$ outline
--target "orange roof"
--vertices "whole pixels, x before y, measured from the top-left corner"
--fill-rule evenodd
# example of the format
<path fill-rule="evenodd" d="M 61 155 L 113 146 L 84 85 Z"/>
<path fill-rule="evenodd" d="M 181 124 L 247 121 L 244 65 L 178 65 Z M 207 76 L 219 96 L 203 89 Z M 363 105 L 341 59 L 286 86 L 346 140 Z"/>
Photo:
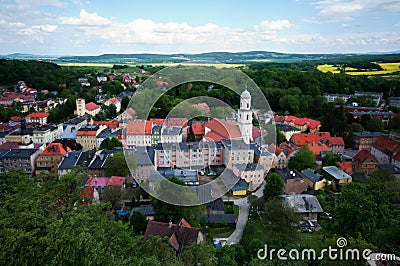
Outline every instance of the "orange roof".
<path fill-rule="evenodd" d="M 297 146 L 303 146 L 310 143 L 319 143 L 320 139 L 319 135 L 315 133 L 314 134 L 300 133 L 296 133 L 292 135 L 292 137 L 291 141 Z"/>
<path fill-rule="evenodd" d="M 350 175 L 353 174 L 352 163 L 351 161 L 347 161 L 343 162 L 338 162 L 339 168 L 343 171 Z"/>
<path fill-rule="evenodd" d="M 110 128 L 118 128 L 119 126 L 119 122 L 117 121 L 93 121 L 93 124 L 96 125 L 105 125 Z"/>
<path fill-rule="evenodd" d="M 49 114 L 44 112 L 36 112 L 32 113 L 26 116 L 26 118 L 35 119 L 39 119 L 44 118 L 49 116 Z"/>
<path fill-rule="evenodd" d="M 152 118 L 151 117 L 150 122 L 151 122 L 156 125 L 162 125 L 164 124 L 164 120 L 166 119 Z"/>
<path fill-rule="evenodd" d="M 65 150 L 61 143 L 49 143 L 42 153 L 42 155 L 60 155 L 65 156 L 66 153 L 71 151 L 71 150 L 68 146 Z"/>
<path fill-rule="evenodd" d="M 166 120 L 165 118 L 165 122 L 166 126 L 176 126 L 183 127 L 187 125 L 188 119 L 186 118 L 167 118 Z"/>
<path fill-rule="evenodd" d="M 307 144 L 307 145 L 313 153 L 315 156 L 320 155 L 322 151 L 330 151 L 330 148 L 325 144 L 321 144 L 317 143 L 315 144 Z"/>
<path fill-rule="evenodd" d="M 211 130 L 204 136 L 212 139 L 215 141 L 219 141 L 222 139 L 230 139 L 241 138 L 242 136 L 239 127 L 236 123 L 223 120 L 215 118 L 206 123 L 205 127 Z"/>
<path fill-rule="evenodd" d="M 314 129 L 321 125 L 322 124 L 318 121 L 312 119 L 306 118 L 300 118 L 293 116 L 288 116 L 285 118 L 285 122 L 289 123 L 291 122 L 296 125 L 300 126 L 307 125 L 310 129 Z"/>
<path fill-rule="evenodd" d="M 274 117 L 274 121 L 277 122 L 285 122 L 285 118 L 286 117 L 282 116 L 275 115 Z"/>
<path fill-rule="evenodd" d="M 129 135 L 151 135 L 152 125 L 154 124 L 150 121 L 140 120 L 136 120 L 132 121 L 129 121 L 127 127 L 126 134 Z"/>
<path fill-rule="evenodd" d="M 200 122 L 196 122 L 198 123 L 193 123 L 191 127 L 194 134 L 197 135 L 204 135 L 205 133 L 205 128 L 204 123 Z"/>
<path fill-rule="evenodd" d="M 77 136 L 96 136 L 97 132 L 97 130 L 78 130 L 77 132 Z"/>
<path fill-rule="evenodd" d="M 87 109 L 89 111 L 93 111 L 100 108 L 100 106 L 99 106 L 93 102 L 90 102 L 85 105 L 85 109 Z"/>
<path fill-rule="evenodd" d="M 113 176 L 108 180 L 107 185 L 110 186 L 115 186 L 122 187 L 125 182 L 125 177 L 117 176 Z"/>
<path fill-rule="evenodd" d="M 107 102 L 111 103 L 115 103 L 114 104 L 121 102 L 116 98 L 115 97 L 108 99 Z"/>
<path fill-rule="evenodd" d="M 291 155 L 294 151 L 294 150 L 288 143 L 284 142 L 282 142 L 279 146 L 279 148 L 283 150 L 287 150 L 287 156 Z"/>

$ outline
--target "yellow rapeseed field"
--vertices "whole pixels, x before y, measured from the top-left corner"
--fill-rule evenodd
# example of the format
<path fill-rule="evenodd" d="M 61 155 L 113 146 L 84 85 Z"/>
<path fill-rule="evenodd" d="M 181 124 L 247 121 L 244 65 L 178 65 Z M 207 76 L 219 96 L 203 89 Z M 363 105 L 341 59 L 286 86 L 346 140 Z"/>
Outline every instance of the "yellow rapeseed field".
<path fill-rule="evenodd" d="M 346 69 L 346 74 L 351 75 L 385 75 L 400 71 L 400 62 L 396 63 L 378 63 L 383 69 L 384 70 L 374 71 L 366 71 L 368 72 L 362 71 L 357 71 L 357 69 L 348 67 Z M 317 69 L 320 71 L 324 72 L 328 72 L 329 71 L 333 73 L 338 73 L 340 72 L 337 68 L 332 65 L 326 64 L 322 65 L 318 65 Z"/>

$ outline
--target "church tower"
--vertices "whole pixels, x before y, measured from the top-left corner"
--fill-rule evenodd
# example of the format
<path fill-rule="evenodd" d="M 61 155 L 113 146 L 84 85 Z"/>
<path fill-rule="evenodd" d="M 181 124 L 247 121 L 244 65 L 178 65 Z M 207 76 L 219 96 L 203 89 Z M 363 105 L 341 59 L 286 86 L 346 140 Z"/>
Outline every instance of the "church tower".
<path fill-rule="evenodd" d="M 250 144 L 252 140 L 252 118 L 251 101 L 251 97 L 250 93 L 246 90 L 242 92 L 240 99 L 240 108 L 238 111 L 237 121 L 244 141 L 246 144 Z"/>

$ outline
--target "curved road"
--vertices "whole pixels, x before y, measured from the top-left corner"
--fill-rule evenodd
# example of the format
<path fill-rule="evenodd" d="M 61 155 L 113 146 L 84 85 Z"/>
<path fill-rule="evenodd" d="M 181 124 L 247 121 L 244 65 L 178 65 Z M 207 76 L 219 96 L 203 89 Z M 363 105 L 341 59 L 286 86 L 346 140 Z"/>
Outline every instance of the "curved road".
<path fill-rule="evenodd" d="M 246 196 L 246 198 L 242 198 L 233 200 L 234 204 L 238 206 L 239 206 L 239 213 L 235 231 L 230 235 L 227 241 L 227 245 L 235 244 L 239 243 L 243 235 L 243 232 L 247 222 L 249 213 L 249 204 Z M 264 182 L 261 187 L 259 189 L 252 193 L 254 195 L 258 197 L 258 198 L 262 197 L 265 184 Z"/>

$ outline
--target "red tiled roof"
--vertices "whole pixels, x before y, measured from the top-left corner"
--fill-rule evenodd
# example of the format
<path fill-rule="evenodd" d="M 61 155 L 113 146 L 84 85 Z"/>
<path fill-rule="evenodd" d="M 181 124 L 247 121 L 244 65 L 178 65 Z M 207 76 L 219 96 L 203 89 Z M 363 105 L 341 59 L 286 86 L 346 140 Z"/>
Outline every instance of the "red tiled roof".
<path fill-rule="evenodd" d="M 10 119 L 10 121 L 16 122 L 20 122 L 21 121 L 21 117 L 17 116 L 12 116 Z"/>
<path fill-rule="evenodd" d="M 77 132 L 77 136 L 96 136 L 97 132 L 97 130 L 78 130 Z"/>
<path fill-rule="evenodd" d="M 318 143 L 320 140 L 320 138 L 318 134 L 314 133 L 315 134 L 300 133 L 296 133 L 292 135 L 292 139 L 291 140 L 297 147 L 302 146 L 311 143 Z"/>
<path fill-rule="evenodd" d="M 213 140 L 217 142 L 221 140 L 222 139 L 232 139 L 241 138 L 242 136 L 239 127 L 236 123 L 223 120 L 215 118 L 214 118 L 207 123 L 206 122 L 205 127 L 211 130 L 211 131 L 206 134 L 205 137 L 211 138 Z"/>
<path fill-rule="evenodd" d="M 254 140 L 266 134 L 266 130 L 253 126 L 252 127 L 252 139 Z"/>
<path fill-rule="evenodd" d="M 117 176 L 112 176 L 109 180 L 107 184 L 109 186 L 115 186 L 122 187 L 125 182 L 125 177 Z"/>
<path fill-rule="evenodd" d="M 364 149 L 362 150 L 361 150 L 353 157 L 354 159 L 359 161 L 362 162 L 366 161 L 368 159 L 372 156 L 373 156 L 368 150 Z"/>
<path fill-rule="evenodd" d="M 42 155 L 60 155 L 65 156 L 66 153 L 71 151 L 71 150 L 68 146 L 65 150 L 61 143 L 49 143 L 42 153 Z"/>
<path fill-rule="evenodd" d="M 353 174 L 352 163 L 351 161 L 347 161 L 343 162 L 338 162 L 339 168 L 343 171 L 350 175 Z"/>
<path fill-rule="evenodd" d="M 287 150 L 287 156 L 291 155 L 294 151 L 294 150 L 288 143 L 284 142 L 282 142 L 279 146 L 279 148 L 283 150 Z"/>
<path fill-rule="evenodd" d="M 107 102 L 116 104 L 120 102 L 117 98 L 114 97 L 109 99 L 108 98 Z"/>
<path fill-rule="evenodd" d="M 150 121 L 140 120 L 136 120 L 132 121 L 129 121 L 127 127 L 126 134 L 129 135 L 151 135 L 152 125 L 154 124 Z"/>
<path fill-rule="evenodd" d="M 108 127 L 109 128 L 118 128 L 119 126 L 119 122 L 117 121 L 93 121 L 93 125 L 104 125 Z"/>
<path fill-rule="evenodd" d="M 274 121 L 277 122 L 285 122 L 285 118 L 286 117 L 282 116 L 275 115 L 274 117 Z"/>
<path fill-rule="evenodd" d="M 306 118 L 300 118 L 293 116 L 288 116 L 285 118 L 285 122 L 289 123 L 291 122 L 296 125 L 301 126 L 307 125 L 310 129 L 315 129 L 322 124 L 318 121 L 312 119 Z"/>
<path fill-rule="evenodd" d="M 166 126 L 176 126 L 183 127 L 187 125 L 188 121 L 188 119 L 186 118 L 169 118 L 165 119 L 165 122 Z"/>
<path fill-rule="evenodd" d="M 26 116 L 26 118 L 28 118 L 32 120 L 32 119 L 36 120 L 34 119 L 39 119 L 44 118 L 49 116 L 49 114 L 44 112 L 36 112 L 32 113 Z"/>
<path fill-rule="evenodd" d="M 371 146 L 377 149 L 386 154 L 391 153 L 398 150 L 400 151 L 400 142 L 397 141 L 389 138 L 383 135 L 381 135 L 378 139 L 377 138 Z"/>
<path fill-rule="evenodd" d="M 89 111 L 93 111 L 100 108 L 100 106 L 99 106 L 93 102 L 90 102 L 85 105 L 85 109 Z"/>
<path fill-rule="evenodd" d="M 191 127 L 194 134 L 197 135 L 204 135 L 205 133 L 205 128 L 204 123 L 200 122 L 196 122 L 198 123 L 193 123 Z"/>
<path fill-rule="evenodd" d="M 177 224 L 173 224 L 165 223 L 154 221 L 149 221 L 144 236 L 144 240 L 148 240 L 151 236 L 169 237 L 169 244 L 173 247 L 175 251 L 180 252 L 183 247 L 188 245 L 193 242 L 197 241 L 198 236 L 200 232 L 199 228 L 190 227 L 192 226 L 183 219 Z"/>
<path fill-rule="evenodd" d="M 107 186 L 107 184 L 110 178 L 106 177 L 93 177 L 95 178 L 90 177 L 87 181 L 85 185 L 85 187 L 98 187 L 98 186 L 102 187 Z"/>
<path fill-rule="evenodd" d="M 149 121 L 156 125 L 162 125 L 164 124 L 164 120 L 166 119 L 155 118 L 151 118 Z"/>
<path fill-rule="evenodd" d="M 329 151 L 331 150 L 327 145 L 323 143 L 324 144 L 316 143 L 314 144 L 310 143 L 312 144 L 307 144 L 307 145 L 313 153 L 315 156 L 320 155 L 322 151 Z"/>

